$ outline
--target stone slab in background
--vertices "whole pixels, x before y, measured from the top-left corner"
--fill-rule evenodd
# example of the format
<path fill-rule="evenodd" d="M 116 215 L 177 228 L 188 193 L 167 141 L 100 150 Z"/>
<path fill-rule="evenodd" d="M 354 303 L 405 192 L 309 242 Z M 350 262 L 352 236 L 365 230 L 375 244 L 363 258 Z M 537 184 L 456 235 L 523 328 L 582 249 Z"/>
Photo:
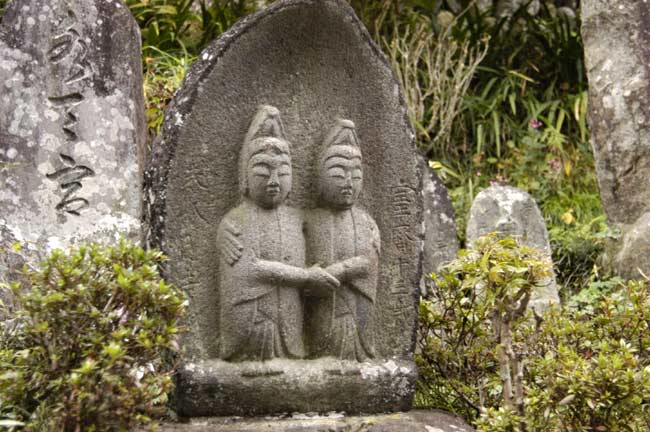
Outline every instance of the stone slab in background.
<path fill-rule="evenodd" d="M 650 271 L 650 230 L 648 226 L 648 214 L 650 210 L 650 190 L 648 183 L 650 172 L 650 59 L 650 2 L 634 0 L 581 0 L 582 27 L 587 73 L 589 80 L 589 121 L 601 198 L 610 223 L 621 228 L 622 238 L 610 251 L 615 269 L 623 276 L 634 278 L 639 277 L 638 268 L 648 275 Z"/>
<path fill-rule="evenodd" d="M 558 289 L 552 267 L 551 251 L 547 229 L 542 215 L 534 199 L 527 193 L 514 187 L 506 186 L 491 186 L 478 194 L 474 199 L 467 224 L 466 237 L 470 248 L 475 240 L 496 230 L 504 235 L 517 236 L 523 245 L 541 250 L 546 256 L 551 265 L 551 273 L 546 282 L 542 286 L 537 287 L 530 300 L 529 307 L 543 309 L 548 307 L 549 303 L 559 304 Z"/>
<path fill-rule="evenodd" d="M 161 432 L 256 432 L 260 431 L 275 432 L 471 432 L 475 430 L 458 416 L 439 410 L 415 410 L 410 412 L 369 416 L 350 417 L 334 413 L 326 416 L 302 415 L 289 416 L 285 418 L 246 419 L 238 418 L 211 418 L 195 419 L 188 423 L 167 423 L 162 425 Z"/>
<path fill-rule="evenodd" d="M 168 279 L 189 293 L 188 335 L 185 341 L 188 364 L 212 361 L 220 356 L 219 250 L 217 246 L 217 228 L 226 213 L 240 203 L 238 160 L 251 119 L 261 104 L 277 107 L 291 151 L 294 185 L 287 202 L 292 208 L 309 209 L 316 207 L 318 158 L 326 133 L 340 118 L 354 121 L 363 160 L 363 191 L 358 204 L 376 222 L 382 241 L 374 309 L 375 361 L 409 362 L 407 392 L 390 396 L 402 400 L 389 404 L 404 409 L 411 405 L 415 376 L 413 353 L 421 267 L 422 217 L 421 188 L 421 165 L 399 86 L 383 53 L 376 46 L 348 4 L 342 0 L 295 0 L 278 2 L 267 9 L 244 19 L 207 48 L 193 66 L 166 115 L 161 143 L 155 150 L 147 176 L 151 243 L 162 248 L 169 258 Z M 310 411 L 326 412 L 340 408 L 336 397 L 319 399 L 314 389 Z M 255 401 L 240 410 L 273 413 L 276 409 L 275 400 L 265 404 Z M 208 378 L 185 376 L 192 382 L 220 382 L 219 370 L 212 369 Z M 357 402 L 369 411 L 384 411 L 388 404 L 378 401 L 374 404 L 367 400 Z M 191 404 L 178 403 L 190 408 L 181 413 L 188 416 L 197 415 Z M 274 376 L 272 380 L 293 379 L 291 372 Z M 189 401 L 197 395 L 186 395 L 181 388 L 178 394 Z M 203 398 L 229 397 L 205 392 Z M 378 389 L 375 395 L 392 390 L 392 381 L 384 390 Z M 302 360 L 295 360 L 291 368 L 300 369 Z M 348 390 L 342 385 L 337 391 L 342 395 Z M 276 398 L 292 397 L 279 391 Z M 239 374 L 242 385 L 249 379 Z M 376 380 L 376 386 L 383 386 L 386 381 Z M 292 382 L 279 382 L 278 389 Z"/>
<path fill-rule="evenodd" d="M 141 181 L 146 135 L 144 111 L 139 27 L 121 0 L 12 0 L 6 6 L 0 32 L 0 191 L 0 254 L 16 241 L 26 243 L 21 253 L 28 264 L 34 264 L 42 253 L 82 241 L 115 241 L 122 235 L 135 239 L 140 239 L 141 199 Z M 11 269 L 4 269 L 0 275 L 3 279 Z"/>
<path fill-rule="evenodd" d="M 459 247 L 454 209 L 446 187 L 442 181 L 432 170 L 423 179 L 425 239 L 424 243 L 423 266 L 424 275 L 439 271 L 441 267 L 456 258 Z"/>

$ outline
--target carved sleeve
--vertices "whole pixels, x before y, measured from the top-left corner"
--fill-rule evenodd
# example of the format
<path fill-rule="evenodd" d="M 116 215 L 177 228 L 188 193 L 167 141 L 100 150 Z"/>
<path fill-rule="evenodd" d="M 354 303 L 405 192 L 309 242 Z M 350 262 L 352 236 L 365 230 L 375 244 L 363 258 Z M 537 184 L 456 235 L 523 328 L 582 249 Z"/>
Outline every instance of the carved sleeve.
<path fill-rule="evenodd" d="M 357 235 L 357 243 L 360 248 L 360 255 L 349 259 L 337 264 L 344 266 L 344 270 L 347 282 L 358 292 L 373 302 L 375 301 L 378 275 L 380 246 L 380 239 L 378 229 L 374 221 L 369 215 L 362 213 L 362 219 L 365 222 Z"/>

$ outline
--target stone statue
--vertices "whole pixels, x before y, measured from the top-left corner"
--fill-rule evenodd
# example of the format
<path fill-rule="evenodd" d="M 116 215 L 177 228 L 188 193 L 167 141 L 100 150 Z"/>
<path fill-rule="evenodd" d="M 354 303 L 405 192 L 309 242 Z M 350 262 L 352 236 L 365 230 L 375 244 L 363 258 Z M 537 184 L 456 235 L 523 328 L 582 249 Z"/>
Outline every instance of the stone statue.
<path fill-rule="evenodd" d="M 220 290 L 220 357 L 228 361 L 263 360 L 274 358 L 301 358 L 305 356 L 303 336 L 303 306 L 302 289 L 308 287 L 326 292 L 339 286 L 338 280 L 319 267 L 305 268 L 305 242 L 303 232 L 303 219 L 301 211 L 283 204 L 292 186 L 292 169 L 289 143 L 285 139 L 282 125 L 277 107 L 262 106 L 253 120 L 240 153 L 239 176 L 241 203 L 225 215 L 218 227 L 217 240 L 221 255 L 219 264 Z"/>
<path fill-rule="evenodd" d="M 306 324 L 309 355 L 313 357 L 331 356 L 361 361 L 375 356 L 373 332 L 374 305 L 376 293 L 380 247 L 379 231 L 372 217 L 362 209 L 355 205 L 363 185 L 362 158 L 354 123 L 348 120 L 339 120 L 326 137 L 318 164 L 318 177 L 319 189 L 318 208 L 311 211 L 307 219 L 306 235 L 308 263 L 321 266 L 342 284 L 334 291 L 323 291 L 316 286 L 307 291 L 309 298 L 306 305 Z"/>

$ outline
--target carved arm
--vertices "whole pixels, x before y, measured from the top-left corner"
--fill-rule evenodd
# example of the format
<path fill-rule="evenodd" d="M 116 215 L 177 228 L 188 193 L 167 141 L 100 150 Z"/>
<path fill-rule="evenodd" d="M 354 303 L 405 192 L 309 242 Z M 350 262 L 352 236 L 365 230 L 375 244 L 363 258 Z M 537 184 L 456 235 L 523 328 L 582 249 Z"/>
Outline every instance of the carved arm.
<path fill-rule="evenodd" d="M 281 283 L 301 287 L 310 284 L 315 284 L 321 287 L 330 289 L 337 288 L 340 284 L 339 280 L 335 277 L 319 267 L 315 266 L 306 269 L 286 264 L 281 262 L 264 260 L 254 260 L 251 272 L 254 278 L 261 282 L 271 281 L 275 283 Z"/>
<path fill-rule="evenodd" d="M 331 265 L 326 268 L 326 271 L 334 276 L 340 281 L 350 281 L 355 279 L 368 277 L 370 262 L 368 258 L 364 256 L 356 256 Z"/>

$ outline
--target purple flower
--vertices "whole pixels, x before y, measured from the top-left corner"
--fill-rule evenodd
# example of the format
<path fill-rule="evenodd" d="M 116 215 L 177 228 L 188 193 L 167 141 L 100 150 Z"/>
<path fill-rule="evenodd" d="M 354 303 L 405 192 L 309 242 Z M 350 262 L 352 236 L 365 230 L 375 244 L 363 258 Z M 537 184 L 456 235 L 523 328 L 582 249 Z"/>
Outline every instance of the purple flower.
<path fill-rule="evenodd" d="M 548 163 L 552 169 L 553 169 L 556 171 L 560 171 L 562 168 L 562 163 L 559 161 L 555 159 L 552 159 L 548 161 Z"/>
<path fill-rule="evenodd" d="M 500 175 L 497 175 L 495 178 L 490 180 L 490 183 L 489 181 L 490 186 L 502 186 L 507 184 L 508 182 L 508 180 L 504 177 Z"/>
<path fill-rule="evenodd" d="M 536 130 L 537 129 L 539 129 L 543 124 L 539 121 L 536 119 L 532 119 L 530 122 L 530 127 Z"/>

